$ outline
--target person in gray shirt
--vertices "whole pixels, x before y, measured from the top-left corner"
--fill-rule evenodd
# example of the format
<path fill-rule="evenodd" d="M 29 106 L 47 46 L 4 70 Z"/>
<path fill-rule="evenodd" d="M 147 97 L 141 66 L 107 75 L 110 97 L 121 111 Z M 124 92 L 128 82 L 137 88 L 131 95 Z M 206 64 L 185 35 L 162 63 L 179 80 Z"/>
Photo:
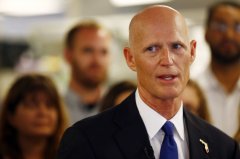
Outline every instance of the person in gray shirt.
<path fill-rule="evenodd" d="M 68 31 L 65 40 L 65 47 L 64 56 L 70 67 L 71 72 L 70 77 L 69 87 L 65 95 L 65 103 L 69 112 L 70 120 L 71 124 L 86 117 L 96 114 L 98 110 L 97 106 L 103 93 L 104 88 L 103 83 L 106 81 L 107 77 L 109 62 L 109 52 L 111 37 L 109 32 L 99 24 L 97 22 L 90 20 L 85 20 L 76 25 Z"/>

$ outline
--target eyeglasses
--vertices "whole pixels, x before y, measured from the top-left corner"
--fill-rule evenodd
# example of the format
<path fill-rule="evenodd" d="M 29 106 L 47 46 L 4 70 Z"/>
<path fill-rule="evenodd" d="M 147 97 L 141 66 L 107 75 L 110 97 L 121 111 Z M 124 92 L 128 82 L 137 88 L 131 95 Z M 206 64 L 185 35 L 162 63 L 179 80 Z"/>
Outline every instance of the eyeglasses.
<path fill-rule="evenodd" d="M 240 34 L 240 23 L 237 23 L 233 25 L 230 25 L 223 22 L 218 22 L 214 21 L 216 22 L 211 22 L 210 24 L 210 28 L 223 33 L 228 32 L 226 31 L 230 28 L 233 29 L 234 32 L 238 34 Z"/>

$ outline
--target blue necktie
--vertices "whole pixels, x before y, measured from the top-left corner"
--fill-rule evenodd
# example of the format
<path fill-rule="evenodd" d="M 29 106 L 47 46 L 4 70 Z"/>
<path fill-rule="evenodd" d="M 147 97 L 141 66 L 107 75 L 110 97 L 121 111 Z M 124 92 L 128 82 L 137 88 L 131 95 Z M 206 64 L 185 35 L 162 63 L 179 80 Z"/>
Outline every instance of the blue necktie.
<path fill-rule="evenodd" d="M 173 137 L 173 131 L 174 125 L 169 121 L 168 121 L 163 125 L 162 130 L 165 132 L 165 136 L 161 147 L 160 154 L 160 158 L 158 159 L 178 159 L 178 152 L 176 143 Z"/>

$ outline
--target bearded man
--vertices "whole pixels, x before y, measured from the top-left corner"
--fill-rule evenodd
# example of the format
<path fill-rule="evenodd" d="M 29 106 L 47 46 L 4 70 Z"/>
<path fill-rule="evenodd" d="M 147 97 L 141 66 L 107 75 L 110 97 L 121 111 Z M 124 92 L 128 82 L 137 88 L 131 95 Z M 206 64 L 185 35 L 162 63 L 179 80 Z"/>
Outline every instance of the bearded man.
<path fill-rule="evenodd" d="M 65 58 L 69 65 L 71 70 L 71 74 L 70 79 L 69 88 L 65 96 L 65 103 L 66 103 L 70 118 L 70 123 L 72 124 L 79 120 L 80 120 L 89 116 L 94 115 L 99 111 L 97 106 L 102 96 L 104 88 L 103 85 L 107 78 L 108 69 L 109 63 L 109 51 L 111 38 L 109 32 L 99 24 L 94 21 L 83 21 L 70 29 L 66 36 L 65 43 L 65 50 L 64 54 Z"/>
<path fill-rule="evenodd" d="M 211 55 L 211 60 L 210 65 L 197 79 L 204 92 L 208 102 L 209 108 L 212 124 L 220 129 L 229 135 L 229 136 L 234 137 L 236 133 L 239 126 L 240 89 L 240 4 L 236 2 L 222 2 L 215 4 L 209 8 L 206 26 L 206 31 L 205 38 L 210 47 Z"/>

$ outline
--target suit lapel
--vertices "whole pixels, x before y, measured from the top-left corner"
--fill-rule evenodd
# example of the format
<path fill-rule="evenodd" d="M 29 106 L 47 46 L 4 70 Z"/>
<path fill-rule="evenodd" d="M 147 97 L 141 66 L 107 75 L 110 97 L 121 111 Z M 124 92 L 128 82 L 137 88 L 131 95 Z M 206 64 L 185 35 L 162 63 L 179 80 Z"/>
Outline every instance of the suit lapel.
<path fill-rule="evenodd" d="M 153 151 L 151 148 L 146 129 L 138 111 L 135 101 L 135 94 L 134 92 L 131 96 L 120 105 L 118 106 L 119 110 L 116 114 L 114 118 L 115 123 L 118 125 L 119 129 L 114 136 L 117 143 L 119 147 L 123 153 L 126 159 L 131 159 L 135 158 L 140 159 L 154 159 Z"/>
<path fill-rule="evenodd" d="M 145 126 L 138 111 L 135 100 L 135 93 L 133 93 L 122 103 L 118 106 L 118 110 L 113 119 L 116 124 L 119 128 L 117 132 L 114 135 L 116 142 L 126 159 L 131 159 L 135 158 L 140 159 L 154 159 L 154 155 L 148 136 Z M 189 149 L 190 159 L 210 159 L 211 152 L 211 148 L 208 143 L 210 142 L 204 132 L 208 130 L 202 130 L 199 126 L 200 123 L 197 121 L 200 119 L 196 119 L 196 117 L 184 110 L 184 117 L 186 125 L 188 132 L 188 137 Z M 209 149 L 209 153 L 207 153 L 207 148 Z"/>
<path fill-rule="evenodd" d="M 209 156 L 211 153 L 211 149 L 208 144 L 209 142 L 208 138 L 204 135 L 203 131 L 207 131 L 208 130 L 203 130 L 199 128 L 199 124 L 195 117 L 191 114 L 184 110 L 184 114 L 186 125 L 188 132 L 188 137 L 189 149 L 190 159 L 208 159 L 211 157 Z M 210 150 L 209 151 L 209 152 L 206 151 Z"/>

